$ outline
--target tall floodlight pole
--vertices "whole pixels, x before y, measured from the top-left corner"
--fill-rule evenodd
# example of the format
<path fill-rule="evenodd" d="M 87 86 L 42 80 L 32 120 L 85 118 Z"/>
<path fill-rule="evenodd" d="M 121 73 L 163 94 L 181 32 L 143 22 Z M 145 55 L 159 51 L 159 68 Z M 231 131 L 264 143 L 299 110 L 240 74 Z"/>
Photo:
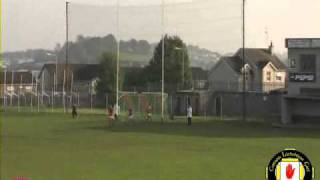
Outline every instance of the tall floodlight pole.
<path fill-rule="evenodd" d="M 68 92 L 68 80 L 69 82 L 68 73 L 69 75 L 68 71 L 69 67 L 68 68 L 69 64 L 68 64 L 69 62 L 68 58 L 69 52 L 69 6 L 70 2 L 67 1 L 66 4 L 66 55 L 65 59 L 66 57 L 65 68 L 65 82 L 64 80 L 65 85 L 64 85 L 66 89 L 66 92 Z M 65 99 L 66 96 L 64 96 L 65 108 L 65 112 L 69 111 L 68 110 L 68 106 Z"/>
<path fill-rule="evenodd" d="M 22 82 L 22 75 L 20 75 L 20 82 L 18 94 L 18 112 L 20 112 L 20 98 L 21 94 Z"/>
<path fill-rule="evenodd" d="M 245 0 L 241 0 L 243 1 L 242 4 L 242 65 L 243 71 L 242 69 L 243 77 L 242 94 L 243 102 L 243 106 L 242 104 L 243 110 L 242 108 L 243 121 L 246 121 L 246 77 L 245 60 Z"/>
<path fill-rule="evenodd" d="M 51 108 L 51 112 L 53 112 L 54 104 L 54 99 L 53 101 L 54 97 L 54 87 L 52 87 L 52 96 L 51 103 L 52 107 Z"/>
<path fill-rule="evenodd" d="M 182 56 L 183 54 L 182 59 L 182 82 L 183 88 L 184 90 L 185 78 L 185 62 L 184 58 L 185 54 L 184 53 L 184 49 L 182 49 Z"/>
<path fill-rule="evenodd" d="M 54 73 L 54 78 L 53 76 L 54 82 L 53 90 L 52 99 L 52 106 L 54 106 L 55 100 L 56 88 L 55 90 L 56 86 L 56 73 Z"/>
<path fill-rule="evenodd" d="M 36 87 L 37 93 L 36 91 L 37 97 L 37 111 L 40 112 L 40 107 L 39 100 L 40 102 L 39 97 L 39 88 L 38 87 L 39 79 L 37 80 L 36 78 Z"/>
<path fill-rule="evenodd" d="M 13 83 L 14 79 L 14 71 L 12 71 L 11 82 L 11 90 L 12 92 L 10 96 L 10 106 L 14 105 L 13 104 L 13 100 L 14 88 L 13 84 L 14 82 Z"/>
<path fill-rule="evenodd" d="M 73 82 L 74 84 L 73 80 L 74 76 L 73 77 L 73 73 L 72 71 L 71 78 L 71 83 L 70 87 L 71 85 L 70 89 L 71 87 L 70 92 L 71 92 L 71 96 L 70 101 L 72 105 L 73 103 Z"/>
<path fill-rule="evenodd" d="M 117 41 L 118 39 L 117 44 L 117 54 L 116 59 L 117 57 L 116 62 L 117 60 L 116 67 L 117 65 L 116 70 L 116 109 L 118 112 L 119 96 L 119 64 L 120 56 L 119 58 L 120 54 L 120 26 L 119 22 L 120 18 L 119 16 L 120 14 L 119 10 L 120 6 L 120 4 L 119 0 L 117 0 Z M 116 113 L 118 113 L 117 111 Z"/>
<path fill-rule="evenodd" d="M 44 77 L 45 75 L 43 71 L 41 78 L 41 103 L 43 107 L 44 103 L 44 96 L 43 98 L 44 94 Z"/>
<path fill-rule="evenodd" d="M 4 73 L 4 81 L 3 85 L 4 83 L 3 88 L 3 96 L 4 100 L 3 103 L 4 111 L 6 108 L 7 101 L 6 97 L 6 93 L 7 87 L 6 86 L 7 82 L 6 77 L 6 72 L 7 72 L 5 68 Z"/>
<path fill-rule="evenodd" d="M 162 82 L 161 80 L 162 84 L 161 99 L 161 123 L 163 123 L 164 119 L 164 69 L 165 65 L 164 58 L 164 49 L 165 45 L 164 42 L 165 38 L 164 31 L 165 33 L 164 26 L 164 0 L 162 0 L 162 19 L 161 17 L 162 21 Z"/>
<path fill-rule="evenodd" d="M 55 78 L 54 91 L 55 93 L 57 90 L 57 76 L 58 66 L 57 68 L 58 64 L 58 58 L 57 51 L 55 55 L 56 57 L 55 67 L 55 71 L 54 78 Z"/>
<path fill-rule="evenodd" d="M 65 82 L 66 76 L 65 78 L 66 74 L 65 76 L 65 71 L 64 69 L 63 76 L 63 89 L 62 100 L 64 111 L 65 114 L 66 112 L 66 106 L 65 103 L 66 105 L 65 100 Z"/>
<path fill-rule="evenodd" d="M 31 92 L 30 101 L 31 113 L 33 110 L 33 91 L 34 87 L 32 86 L 34 86 L 33 81 L 33 74 L 32 72 L 31 78 L 32 82 L 31 83 Z"/>

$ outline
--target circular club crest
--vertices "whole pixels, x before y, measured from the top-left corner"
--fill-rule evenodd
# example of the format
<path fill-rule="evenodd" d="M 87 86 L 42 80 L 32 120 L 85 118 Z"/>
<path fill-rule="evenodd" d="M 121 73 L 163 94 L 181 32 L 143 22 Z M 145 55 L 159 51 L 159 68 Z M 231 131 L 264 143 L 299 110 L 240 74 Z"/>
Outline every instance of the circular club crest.
<path fill-rule="evenodd" d="M 312 180 L 314 177 L 314 169 L 309 159 L 302 153 L 294 149 L 285 149 L 285 150 L 278 153 L 272 158 L 266 170 L 266 176 L 268 180 Z"/>

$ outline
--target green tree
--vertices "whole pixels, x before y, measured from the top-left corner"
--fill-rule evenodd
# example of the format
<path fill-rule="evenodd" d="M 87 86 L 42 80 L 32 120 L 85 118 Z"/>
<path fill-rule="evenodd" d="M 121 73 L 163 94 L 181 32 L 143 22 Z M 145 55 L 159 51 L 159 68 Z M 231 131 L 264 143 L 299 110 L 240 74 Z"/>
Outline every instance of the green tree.
<path fill-rule="evenodd" d="M 99 99 L 103 100 L 105 99 L 105 95 L 108 94 L 108 103 L 111 104 L 115 104 L 116 100 L 116 68 L 117 64 L 115 55 L 110 53 L 103 53 L 103 54 L 100 61 L 100 66 L 99 70 L 98 77 L 99 78 L 96 85 L 97 97 L 98 95 Z"/>
<path fill-rule="evenodd" d="M 164 75 L 166 91 L 171 91 L 169 92 L 175 91 L 179 88 L 187 88 L 191 86 L 192 77 L 191 72 L 189 58 L 188 54 L 187 47 L 183 41 L 177 36 L 170 36 L 166 35 L 164 38 L 164 61 L 165 59 L 164 68 Z M 146 71 L 148 79 L 148 82 L 161 82 L 162 78 L 162 39 L 157 45 L 155 49 L 154 54 L 152 59 L 147 67 Z"/>

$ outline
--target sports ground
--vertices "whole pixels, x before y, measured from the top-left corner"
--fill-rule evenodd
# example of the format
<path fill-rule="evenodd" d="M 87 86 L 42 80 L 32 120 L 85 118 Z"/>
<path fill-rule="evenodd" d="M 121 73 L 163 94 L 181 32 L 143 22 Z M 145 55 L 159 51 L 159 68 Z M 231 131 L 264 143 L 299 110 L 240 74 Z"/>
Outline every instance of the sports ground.
<path fill-rule="evenodd" d="M 242 180 L 260 180 L 265 179 L 265 169 L 272 155 L 286 148 L 294 147 L 308 156 L 316 169 L 316 178 L 318 168 L 320 168 L 320 130 L 284 129 L 272 127 L 270 123 L 258 122 L 224 121 L 212 119 L 194 118 L 192 126 L 186 127 L 184 118 L 178 118 L 173 121 L 166 121 L 163 125 L 158 121 L 149 122 L 139 121 L 132 123 L 121 121 L 111 128 L 107 127 L 106 116 L 102 113 L 93 113 L 89 111 L 81 113 L 79 119 L 72 119 L 70 115 L 57 112 L 53 113 L 8 112 L 2 115 L 1 150 L 1 180 L 10 180 L 16 177 L 28 177 L 33 180 L 139 180 L 143 179 L 162 180 L 176 179 L 207 180 L 217 179 L 222 180 L 229 180 L 233 179 Z"/>

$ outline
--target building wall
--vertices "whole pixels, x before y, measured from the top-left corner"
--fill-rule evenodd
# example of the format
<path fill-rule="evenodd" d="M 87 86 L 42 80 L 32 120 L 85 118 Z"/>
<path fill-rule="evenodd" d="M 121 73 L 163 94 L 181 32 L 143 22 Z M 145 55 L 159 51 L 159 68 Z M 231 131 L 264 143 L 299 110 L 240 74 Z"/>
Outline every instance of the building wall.
<path fill-rule="evenodd" d="M 303 87 L 316 88 L 320 88 L 320 48 L 316 49 L 289 49 L 288 52 L 288 57 L 290 62 L 293 59 L 295 59 L 296 63 L 295 68 L 293 68 L 289 67 L 289 72 L 300 72 L 300 65 L 299 61 L 301 53 L 302 54 L 315 54 L 316 56 L 316 78 L 315 82 L 288 82 L 288 94 L 291 95 L 299 95 L 300 93 L 300 88 Z"/>
<path fill-rule="evenodd" d="M 239 84 L 239 74 L 236 73 L 227 63 L 223 61 L 214 68 L 210 73 L 208 78 L 209 84 L 209 88 L 212 90 L 218 90 L 233 91 L 237 91 L 240 89 Z"/>
<path fill-rule="evenodd" d="M 246 113 L 248 118 L 267 118 L 274 117 L 280 120 L 281 110 L 281 100 L 282 94 L 278 93 L 271 94 L 254 92 L 249 92 L 251 93 L 246 93 Z M 243 97 L 241 92 L 213 92 L 209 95 L 208 104 L 208 115 L 215 116 L 219 116 L 219 109 L 222 117 L 241 117 L 243 109 Z M 220 103 L 216 103 L 219 97 L 221 102 L 221 107 L 218 107 Z"/>
<path fill-rule="evenodd" d="M 168 105 L 169 111 L 174 113 L 174 115 L 183 116 L 185 116 L 188 105 L 190 103 L 193 109 L 193 115 L 196 116 L 205 116 L 208 106 L 208 91 L 194 91 L 192 92 L 186 92 L 188 93 L 181 92 L 169 97 Z M 172 97 L 172 102 L 171 100 Z"/>
<path fill-rule="evenodd" d="M 320 105 L 320 99 L 318 98 L 311 97 L 307 98 L 303 97 L 299 98 L 298 96 L 296 97 L 288 97 L 284 96 L 282 100 L 282 123 L 287 124 L 299 122 L 304 122 L 309 123 L 311 122 L 316 123 L 314 122 L 319 123 L 320 111 L 317 109 Z"/>

